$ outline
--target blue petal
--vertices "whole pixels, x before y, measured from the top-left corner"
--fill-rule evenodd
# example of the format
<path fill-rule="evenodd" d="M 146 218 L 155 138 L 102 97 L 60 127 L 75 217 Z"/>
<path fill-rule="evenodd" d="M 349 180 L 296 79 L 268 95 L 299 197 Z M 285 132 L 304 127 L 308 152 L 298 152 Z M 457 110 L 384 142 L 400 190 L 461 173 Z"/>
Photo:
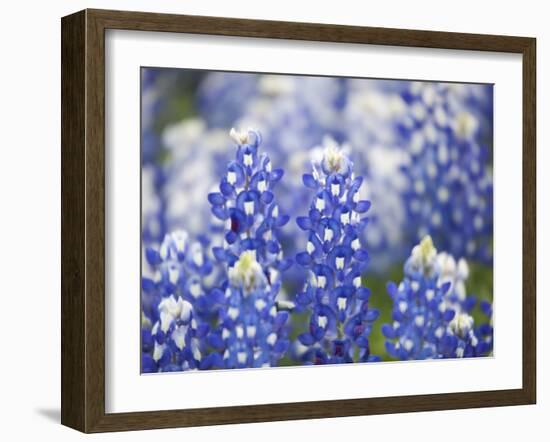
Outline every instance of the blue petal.
<path fill-rule="evenodd" d="M 155 266 L 161 264 L 162 260 L 159 253 L 154 249 L 150 247 L 146 247 L 146 257 L 147 261 L 151 266 Z"/>
<path fill-rule="evenodd" d="M 261 195 L 260 200 L 265 204 L 269 204 L 273 201 L 274 197 L 273 193 L 269 191 L 264 191 Z"/>
<path fill-rule="evenodd" d="M 356 345 L 361 348 L 368 348 L 369 346 L 369 340 L 364 336 L 359 336 L 355 341 Z"/>
<path fill-rule="evenodd" d="M 226 197 L 228 197 L 232 196 L 235 190 L 234 186 L 230 185 L 227 181 L 222 181 L 220 185 L 220 190 L 222 194 Z"/>
<path fill-rule="evenodd" d="M 309 188 L 316 189 L 317 187 L 317 183 L 312 174 L 304 174 L 302 178 L 303 180 L 304 185 Z"/>
<path fill-rule="evenodd" d="M 364 318 L 365 320 L 370 322 L 374 321 L 378 318 L 380 314 L 379 310 L 375 309 L 369 309 L 365 315 Z"/>
<path fill-rule="evenodd" d="M 220 193 L 218 192 L 208 193 L 208 201 L 213 205 L 220 206 L 224 204 L 225 204 L 226 200 L 224 196 Z"/>
<path fill-rule="evenodd" d="M 231 230 L 226 233 L 225 238 L 228 244 L 233 244 L 238 238 L 238 234 L 235 232 Z"/>
<path fill-rule="evenodd" d="M 222 303 L 224 300 L 224 291 L 219 288 L 213 288 L 209 293 L 210 301 L 213 303 Z"/>
<path fill-rule="evenodd" d="M 310 255 L 306 252 L 301 252 L 296 255 L 296 262 L 301 265 L 304 266 L 308 266 L 312 261 L 312 259 Z"/>
<path fill-rule="evenodd" d="M 221 220 L 225 220 L 228 218 L 228 214 L 226 210 L 223 207 L 219 206 L 213 206 L 211 210 L 214 216 L 219 219 Z"/>
<path fill-rule="evenodd" d="M 285 353 L 287 350 L 289 346 L 289 341 L 285 339 L 278 339 L 273 348 L 273 352 L 280 354 Z"/>
<path fill-rule="evenodd" d="M 152 351 L 154 346 L 154 342 L 150 330 L 143 328 L 142 327 L 141 336 L 141 342 L 142 350 L 147 352 L 148 351 Z"/>
<path fill-rule="evenodd" d="M 492 332 L 492 328 L 489 323 L 485 323 L 480 325 L 479 330 L 480 334 L 484 335 L 482 336 L 487 336 L 491 334 Z"/>
<path fill-rule="evenodd" d="M 394 343 L 390 341 L 386 341 L 385 343 L 385 347 L 388 354 L 392 357 L 397 357 L 397 355 L 396 348 Z"/>
<path fill-rule="evenodd" d="M 274 320 L 274 325 L 277 329 L 282 327 L 287 321 L 289 317 L 289 313 L 286 311 L 282 311 L 278 312 Z"/>
<path fill-rule="evenodd" d="M 283 169 L 277 168 L 279 169 L 275 169 L 270 172 L 270 179 L 272 182 L 276 182 L 280 180 L 284 174 L 284 173 Z"/>
<path fill-rule="evenodd" d="M 210 369 L 214 367 L 220 368 L 223 367 L 223 360 L 220 354 L 215 352 L 210 354 L 200 361 L 199 365 L 199 369 L 201 370 L 205 370 Z"/>
<path fill-rule="evenodd" d="M 477 303 L 477 298 L 474 296 L 468 296 L 464 302 L 464 303 L 463 307 L 466 312 L 471 312 L 476 305 Z"/>
<path fill-rule="evenodd" d="M 310 304 L 312 300 L 312 299 L 309 293 L 307 292 L 301 292 L 296 296 L 296 300 L 299 304 L 304 306 Z"/>
<path fill-rule="evenodd" d="M 490 317 L 492 314 L 492 304 L 485 300 L 482 300 L 480 303 L 480 308 L 483 313 L 487 316 Z"/>
<path fill-rule="evenodd" d="M 212 347 L 218 350 L 220 350 L 224 348 L 224 342 L 220 334 L 216 333 L 215 334 L 211 334 L 207 336 L 207 343 Z"/>
<path fill-rule="evenodd" d="M 384 336 L 389 339 L 392 339 L 396 337 L 394 328 L 389 324 L 383 324 L 381 328 L 381 330 Z"/>
<path fill-rule="evenodd" d="M 354 257 L 359 261 L 367 261 L 369 257 L 369 256 L 368 252 L 364 249 L 359 249 L 354 252 Z"/>
<path fill-rule="evenodd" d="M 314 344 L 315 341 L 312 335 L 308 333 L 303 333 L 298 336 L 298 339 L 302 345 L 306 346 L 310 346 Z"/>
<path fill-rule="evenodd" d="M 210 328 L 208 324 L 206 324 L 202 323 L 204 324 L 199 324 L 196 331 L 196 337 L 198 338 L 202 338 L 206 336 L 209 331 Z"/>
<path fill-rule="evenodd" d="M 276 219 L 275 224 L 275 226 L 278 227 L 282 227 L 285 225 L 286 225 L 290 218 L 288 215 L 281 215 Z"/>
<path fill-rule="evenodd" d="M 451 282 L 447 282 L 442 285 L 440 291 L 441 289 L 442 294 L 446 294 L 450 288 L 451 286 Z"/>
<path fill-rule="evenodd" d="M 154 360 L 150 355 L 146 353 L 142 353 L 141 370 L 142 373 L 153 373 L 158 371 L 158 369 L 157 365 Z"/>
<path fill-rule="evenodd" d="M 370 296 L 371 292 L 371 291 L 369 288 L 365 287 L 359 287 L 356 291 L 356 295 L 358 299 L 363 300 L 368 300 Z"/>
<path fill-rule="evenodd" d="M 299 216 L 301 217 L 297 217 L 296 222 L 299 227 L 303 230 L 308 230 L 312 228 L 312 224 L 310 218 L 305 216 Z"/>
<path fill-rule="evenodd" d="M 386 286 L 388 294 L 393 298 L 397 293 L 397 286 L 394 282 L 390 281 L 389 281 Z"/>
<path fill-rule="evenodd" d="M 455 311 L 451 309 L 447 309 L 444 313 L 444 319 L 446 322 L 450 322 L 454 317 L 455 315 Z"/>
<path fill-rule="evenodd" d="M 147 293 L 151 293 L 156 287 L 154 281 L 148 278 L 143 277 L 142 280 L 142 287 L 143 291 Z"/>
<path fill-rule="evenodd" d="M 363 213 L 368 211 L 371 205 L 371 202 L 367 200 L 362 200 L 357 203 L 354 209 L 355 211 L 359 213 Z"/>
<path fill-rule="evenodd" d="M 267 251 L 270 253 L 274 254 L 279 252 L 280 248 L 280 247 L 277 241 L 271 240 L 267 242 Z"/>
<path fill-rule="evenodd" d="M 227 257 L 226 250 L 221 247 L 213 247 L 212 250 L 213 254 L 217 260 L 222 262 L 226 261 Z"/>

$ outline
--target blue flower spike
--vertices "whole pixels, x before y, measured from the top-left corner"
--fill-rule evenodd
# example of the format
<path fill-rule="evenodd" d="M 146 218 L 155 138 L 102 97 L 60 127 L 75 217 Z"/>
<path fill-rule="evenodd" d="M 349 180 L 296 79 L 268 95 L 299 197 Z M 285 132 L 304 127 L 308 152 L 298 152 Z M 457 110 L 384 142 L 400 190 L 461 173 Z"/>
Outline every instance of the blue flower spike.
<path fill-rule="evenodd" d="M 303 175 L 304 186 L 315 191 L 308 215 L 296 218 L 298 226 L 307 233 L 306 250 L 297 254 L 295 261 L 309 270 L 309 277 L 303 289 L 296 298 L 298 308 L 309 312 L 309 329 L 298 337 L 297 352 L 305 364 L 320 364 L 376 361 L 380 359 L 370 354 L 369 339 L 372 323 L 378 318 L 378 311 L 369 307 L 369 291 L 361 282 L 368 263 L 368 254 L 362 243 L 363 231 L 369 219 L 364 215 L 370 206 L 370 202 L 361 198 L 362 178 L 353 176 L 353 164 L 349 158 L 346 147 L 341 147 L 332 139 L 325 137 L 322 156 L 313 162 L 313 173 Z"/>
<path fill-rule="evenodd" d="M 430 236 L 426 236 L 414 248 L 404 267 L 405 276 L 399 285 L 388 283 L 388 292 L 393 301 L 392 317 L 394 323 L 382 325 L 382 331 L 386 338 L 386 350 L 391 357 L 403 360 L 456 358 L 485 356 L 492 351 L 492 325 L 486 324 L 476 327 L 471 311 L 478 301 L 474 296 L 467 296 L 465 286 L 469 271 L 466 261 L 462 258 L 457 263 L 453 257 L 445 252 L 437 253 Z M 481 308 L 488 317 L 492 317 L 492 309 L 489 303 L 482 301 Z"/>
<path fill-rule="evenodd" d="M 284 258 L 279 238 L 282 228 L 288 221 L 289 217 L 282 214 L 272 192 L 273 188 L 283 175 L 282 169 L 273 169 L 269 157 L 258 151 L 262 140 L 260 133 L 254 130 L 240 131 L 232 129 L 230 135 L 236 144 L 235 161 L 229 163 L 225 177 L 220 182 L 220 192 L 210 193 L 209 198 L 214 216 L 225 220 L 222 244 L 213 248 L 214 255 L 225 266 L 227 278 L 221 285 L 223 292 L 222 306 L 219 312 L 218 326 L 209 334 L 208 341 L 218 349 L 223 368 L 233 368 L 275 366 L 288 350 L 288 312 L 278 308 L 283 302 L 279 293 L 281 285 L 280 274 L 292 264 L 291 260 Z"/>
<path fill-rule="evenodd" d="M 142 372 L 182 371 L 201 368 L 204 363 L 210 360 L 204 338 L 209 330 L 209 322 L 215 309 L 216 290 L 209 288 L 204 282 L 213 270 L 212 262 L 201 242 L 191 242 L 186 231 L 178 230 L 166 235 L 158 250 L 150 247 L 145 250 L 145 256 L 154 273 L 152 278 L 142 277 L 143 302 L 142 325 Z"/>

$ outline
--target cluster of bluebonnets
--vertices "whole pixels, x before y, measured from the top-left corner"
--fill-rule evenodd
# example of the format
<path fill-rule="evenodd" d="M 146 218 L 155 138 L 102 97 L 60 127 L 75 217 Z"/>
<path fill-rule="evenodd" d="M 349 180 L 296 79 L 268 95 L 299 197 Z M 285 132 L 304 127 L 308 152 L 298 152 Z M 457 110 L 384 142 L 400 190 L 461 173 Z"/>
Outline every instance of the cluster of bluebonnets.
<path fill-rule="evenodd" d="M 154 372 L 296 365 L 489 356 L 493 349 L 492 296 L 485 300 L 468 292 L 469 264 L 489 269 L 492 261 L 492 90 L 490 86 L 221 73 L 181 75 L 178 70 L 144 69 L 142 83 L 142 361 L 142 372 Z M 180 88 L 192 90 L 193 103 L 174 121 L 165 115 L 171 113 L 170 93 Z M 402 281 L 371 293 L 370 278 L 389 280 L 388 268 L 401 269 Z M 378 333 L 386 344 L 372 353 L 372 335 Z M 389 300 L 386 314 L 378 309 L 381 297 Z"/>
<path fill-rule="evenodd" d="M 385 345 L 389 355 L 403 360 L 416 359 L 478 357 L 484 355 L 492 350 L 493 331 L 492 326 L 492 306 L 486 301 L 481 301 L 481 308 L 488 321 L 476 326 L 471 313 L 477 302 L 476 297 L 467 295 L 465 284 L 469 270 L 467 262 L 462 258 L 457 263 L 453 257 L 445 252 L 438 254 L 430 236 L 426 236 L 413 250 L 404 267 L 405 278 L 397 285 L 393 282 L 388 283 L 387 289 L 393 301 L 392 324 L 384 324 L 381 329 L 388 340 Z"/>

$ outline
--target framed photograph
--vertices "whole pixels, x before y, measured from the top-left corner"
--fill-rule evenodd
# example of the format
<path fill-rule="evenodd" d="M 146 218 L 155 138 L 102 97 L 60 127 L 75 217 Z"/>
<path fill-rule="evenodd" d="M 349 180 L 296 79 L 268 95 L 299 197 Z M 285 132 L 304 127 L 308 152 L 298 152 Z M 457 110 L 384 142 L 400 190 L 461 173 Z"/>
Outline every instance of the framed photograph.
<path fill-rule="evenodd" d="M 536 401 L 536 209 L 535 106 L 536 46 L 534 38 L 97 10 L 87 10 L 62 18 L 62 423 L 84 432 L 97 432 L 530 404 Z"/>

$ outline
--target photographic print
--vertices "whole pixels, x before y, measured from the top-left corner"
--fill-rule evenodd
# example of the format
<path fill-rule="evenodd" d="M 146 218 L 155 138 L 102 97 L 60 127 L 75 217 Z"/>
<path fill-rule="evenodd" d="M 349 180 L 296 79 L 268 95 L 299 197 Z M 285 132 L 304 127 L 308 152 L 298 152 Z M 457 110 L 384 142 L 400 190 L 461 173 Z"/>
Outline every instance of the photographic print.
<path fill-rule="evenodd" d="M 493 84 L 481 84 L 214 71 L 141 67 L 141 373 L 157 373 L 203 370 L 466 358 L 493 356 Z"/>

